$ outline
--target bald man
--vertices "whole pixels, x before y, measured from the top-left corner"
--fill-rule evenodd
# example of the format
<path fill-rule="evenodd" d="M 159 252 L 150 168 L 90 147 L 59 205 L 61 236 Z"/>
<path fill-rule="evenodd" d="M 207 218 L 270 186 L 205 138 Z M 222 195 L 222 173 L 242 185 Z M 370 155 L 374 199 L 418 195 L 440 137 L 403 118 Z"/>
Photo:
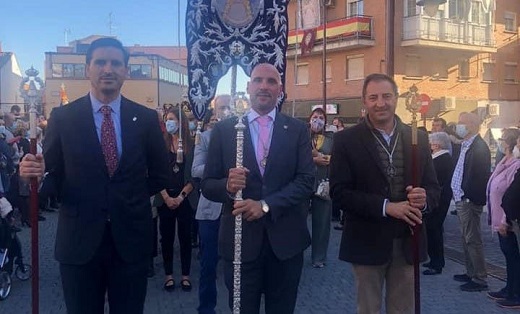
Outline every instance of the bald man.
<path fill-rule="evenodd" d="M 481 235 L 480 217 L 486 202 L 486 187 L 490 175 L 491 159 L 489 148 L 479 134 L 480 118 L 474 113 L 462 112 L 459 117 L 459 121 L 456 127 L 456 133 L 462 140 L 460 153 L 454 156 L 457 161 L 451 183 L 452 190 L 458 216 L 460 221 L 465 259 L 466 274 L 454 275 L 454 280 L 465 283 L 460 286 L 462 291 L 478 292 L 489 289 L 486 280 L 487 275 Z"/>

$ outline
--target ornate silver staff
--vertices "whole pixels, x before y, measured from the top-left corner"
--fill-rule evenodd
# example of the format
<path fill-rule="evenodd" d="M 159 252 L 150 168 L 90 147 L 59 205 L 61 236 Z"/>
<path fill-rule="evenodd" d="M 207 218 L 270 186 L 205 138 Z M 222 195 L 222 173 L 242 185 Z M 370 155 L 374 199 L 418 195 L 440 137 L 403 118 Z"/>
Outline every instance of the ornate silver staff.
<path fill-rule="evenodd" d="M 30 178 L 30 219 L 32 228 L 31 231 L 31 255 L 32 273 L 31 302 L 33 314 L 39 314 L 39 269 L 38 214 L 38 178 Z M 37 109 L 38 103 L 41 103 L 44 85 L 43 81 L 38 76 L 39 72 L 32 67 L 26 71 L 27 77 L 21 83 L 20 90 L 22 98 L 27 101 L 29 105 L 30 139 L 30 154 L 37 155 Z"/>
<path fill-rule="evenodd" d="M 235 216 L 234 252 L 233 271 L 233 314 L 240 314 L 241 306 L 241 267 L 242 229 L 242 215 L 240 214 Z M 247 106 L 247 102 L 240 94 L 235 101 L 235 106 L 236 114 L 238 118 L 238 123 L 234 126 L 237 132 L 236 139 L 237 143 L 236 154 L 236 168 L 243 168 L 243 155 L 244 131 L 246 126 L 243 122 Z M 238 190 L 235 196 L 235 200 L 239 201 L 243 200 L 242 194 L 242 190 Z"/>
<path fill-rule="evenodd" d="M 414 188 L 419 186 L 419 176 L 418 178 L 419 171 L 418 167 L 419 163 L 417 129 L 417 114 L 421 106 L 421 102 L 419 98 L 418 89 L 414 84 L 409 90 L 406 100 L 406 109 L 412 113 L 412 119 L 411 123 L 412 133 L 412 184 Z M 414 290 L 415 310 L 415 314 L 421 314 L 420 287 L 420 276 L 419 269 L 420 257 L 419 251 L 421 231 L 422 225 L 417 224 L 412 228 L 413 236 L 412 246 L 414 273 Z"/>
<path fill-rule="evenodd" d="M 179 104 L 178 113 L 179 119 L 178 117 L 179 122 L 178 133 L 178 148 L 176 154 L 176 162 L 179 164 L 183 163 L 183 148 L 182 129 L 182 121 L 183 107 L 184 101 Z"/>

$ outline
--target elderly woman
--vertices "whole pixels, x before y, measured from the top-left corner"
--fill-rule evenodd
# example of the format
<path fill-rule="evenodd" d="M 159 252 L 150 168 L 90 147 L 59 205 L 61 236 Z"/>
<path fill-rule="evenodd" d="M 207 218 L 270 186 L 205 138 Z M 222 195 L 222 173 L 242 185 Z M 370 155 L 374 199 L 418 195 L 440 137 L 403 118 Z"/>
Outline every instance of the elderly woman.
<path fill-rule="evenodd" d="M 497 165 L 488 182 L 487 191 L 487 204 L 492 230 L 498 233 L 499 243 L 506 260 L 507 281 L 505 287 L 499 291 L 495 292 L 489 292 L 488 296 L 500 303 L 502 301 L 520 300 L 520 255 L 515 234 L 512 230 L 511 226 L 511 222 L 506 219 L 506 215 L 502 206 L 502 201 L 504 194 L 513 181 L 515 175 L 520 167 L 520 160 L 513 156 L 513 151 L 520 133 L 519 129 L 503 129 L 502 137 L 499 141 L 499 150 L 505 155 Z"/>
<path fill-rule="evenodd" d="M 437 175 L 437 179 L 441 188 L 441 194 L 438 207 L 433 209 L 431 214 L 427 217 L 426 226 L 428 245 L 428 253 L 430 258 L 430 262 L 423 265 L 429 268 L 422 273 L 425 275 L 436 275 L 442 273 L 442 269 L 445 265 L 444 255 L 443 232 L 443 225 L 452 197 L 452 191 L 450 185 L 454 167 L 452 159 L 449 150 L 451 147 L 451 141 L 449 135 L 443 132 L 437 132 L 430 134 L 429 138 L 434 167 Z"/>

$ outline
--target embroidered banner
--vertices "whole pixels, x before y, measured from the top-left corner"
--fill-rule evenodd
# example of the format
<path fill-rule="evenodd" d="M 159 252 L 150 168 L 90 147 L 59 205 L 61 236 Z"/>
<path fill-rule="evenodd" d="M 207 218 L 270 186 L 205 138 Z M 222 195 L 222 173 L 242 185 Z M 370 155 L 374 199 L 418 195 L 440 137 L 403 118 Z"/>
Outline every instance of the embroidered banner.
<path fill-rule="evenodd" d="M 194 115 L 198 120 L 202 120 L 207 109 L 215 94 L 218 82 L 222 76 L 226 74 L 230 67 L 236 64 L 242 68 L 246 75 L 250 76 L 252 68 L 257 64 L 266 62 L 274 65 L 281 74 L 283 85 L 285 82 L 286 54 L 288 29 L 287 8 L 288 0 L 188 0 L 186 19 L 186 36 L 188 52 L 188 96 Z M 285 97 L 284 91 L 278 101 L 279 109 Z"/>

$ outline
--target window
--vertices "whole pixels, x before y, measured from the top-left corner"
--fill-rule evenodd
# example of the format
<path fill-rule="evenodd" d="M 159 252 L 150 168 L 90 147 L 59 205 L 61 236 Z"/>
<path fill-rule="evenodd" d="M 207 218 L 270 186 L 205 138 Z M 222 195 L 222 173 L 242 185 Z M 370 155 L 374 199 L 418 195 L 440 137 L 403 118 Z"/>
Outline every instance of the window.
<path fill-rule="evenodd" d="M 416 55 L 407 55 L 406 58 L 406 62 L 405 75 L 408 77 L 421 77 L 420 66 L 420 57 Z"/>
<path fill-rule="evenodd" d="M 364 5 L 363 0 L 347 0 L 347 17 L 354 16 L 363 15 L 364 13 Z"/>
<path fill-rule="evenodd" d="M 495 63 L 489 62 L 484 62 L 483 65 L 483 81 L 490 82 L 495 81 L 495 67 L 496 69 Z"/>
<path fill-rule="evenodd" d="M 347 56 L 347 75 L 346 79 L 349 80 L 356 80 L 363 79 L 364 77 L 364 55 L 355 55 L 353 56 Z"/>
<path fill-rule="evenodd" d="M 444 61 L 440 60 L 439 62 L 436 62 L 432 64 L 432 79 L 442 80 L 446 80 L 448 77 L 448 67 Z"/>
<path fill-rule="evenodd" d="M 299 64 L 297 65 L 296 78 L 296 84 L 299 85 L 307 85 L 309 82 L 309 77 L 308 64 Z"/>
<path fill-rule="evenodd" d="M 331 82 L 332 80 L 332 64 L 331 60 L 326 60 L 326 80 L 327 82 Z"/>
<path fill-rule="evenodd" d="M 56 63 L 52 65 L 52 77 L 55 78 L 85 78 L 85 64 Z"/>
<path fill-rule="evenodd" d="M 413 16 L 417 15 L 417 6 L 416 4 L 417 0 L 408 0 L 406 1 L 407 5 L 407 12 L 406 16 Z"/>
<path fill-rule="evenodd" d="M 481 1 L 474 1 L 472 2 L 471 11 L 471 20 L 473 23 L 480 24 L 486 24 L 486 17 L 483 10 Z"/>
<path fill-rule="evenodd" d="M 516 18 L 516 14 L 512 12 L 505 12 L 504 19 L 505 31 L 512 32 L 517 32 L 517 25 Z"/>
<path fill-rule="evenodd" d="M 471 1 L 465 0 L 450 0 L 448 1 L 449 11 L 449 18 L 451 19 L 464 20 L 468 20 L 472 4 Z"/>
<path fill-rule="evenodd" d="M 505 63 L 504 74 L 504 82 L 511 83 L 515 83 L 518 81 L 517 78 L 517 63 L 513 62 L 507 62 Z"/>
<path fill-rule="evenodd" d="M 187 80 L 187 75 L 178 72 L 178 71 L 160 66 L 159 69 L 159 79 L 170 83 L 175 84 L 181 85 L 186 84 Z M 151 68 L 150 66 L 150 70 L 151 72 Z"/>
<path fill-rule="evenodd" d="M 458 79 L 461 80 L 465 80 L 469 79 L 470 76 L 469 71 L 469 60 L 466 59 L 464 60 L 459 61 L 458 68 L 459 66 Z"/>
<path fill-rule="evenodd" d="M 151 78 L 152 77 L 151 73 L 152 69 L 151 65 L 139 64 L 131 64 L 129 65 L 130 71 L 130 78 L 135 79 Z"/>

